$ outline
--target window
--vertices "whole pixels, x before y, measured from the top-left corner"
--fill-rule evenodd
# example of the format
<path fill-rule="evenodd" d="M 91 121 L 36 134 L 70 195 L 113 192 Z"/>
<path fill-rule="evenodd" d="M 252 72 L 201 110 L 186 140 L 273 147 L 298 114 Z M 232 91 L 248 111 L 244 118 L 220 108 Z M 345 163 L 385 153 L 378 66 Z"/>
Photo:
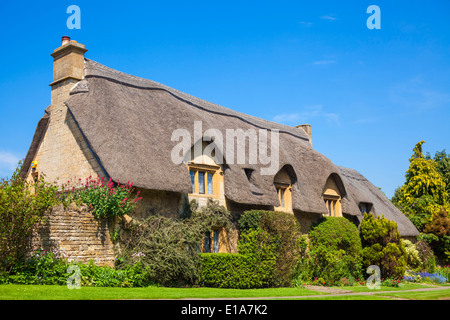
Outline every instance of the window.
<path fill-rule="evenodd" d="M 338 206 L 338 198 L 334 198 L 326 197 L 324 199 L 327 209 L 328 216 L 340 216 L 340 214 Z"/>
<path fill-rule="evenodd" d="M 204 244 L 204 252 L 206 253 L 210 253 L 211 251 L 211 232 L 207 231 L 206 233 L 205 231 Z"/>
<path fill-rule="evenodd" d="M 213 174 L 209 173 L 207 173 L 207 193 L 209 194 L 213 194 Z"/>
<path fill-rule="evenodd" d="M 326 209 L 326 213 L 323 214 L 325 215 L 337 217 L 342 217 L 341 194 L 341 190 L 336 182 L 339 177 L 335 178 L 332 174 L 327 180 L 324 189 L 323 195 L 323 199 L 325 203 Z"/>
<path fill-rule="evenodd" d="M 372 203 L 361 202 L 359 205 L 359 207 L 361 214 L 368 213 L 372 212 L 372 205 L 373 207 Z"/>
<path fill-rule="evenodd" d="M 198 172 L 198 193 L 201 194 L 205 194 L 205 172 L 199 171 Z"/>
<path fill-rule="evenodd" d="M 285 206 L 285 196 L 286 188 L 280 187 L 277 188 L 277 189 L 279 201 L 280 202 L 280 206 L 284 208 Z"/>
<path fill-rule="evenodd" d="M 290 211 L 291 209 L 290 200 L 291 202 L 291 187 L 288 185 L 284 185 L 276 184 L 276 187 L 278 198 L 280 205 L 277 207 L 275 207 L 275 210 L 282 211 L 280 210 L 286 211 Z"/>
<path fill-rule="evenodd" d="M 198 195 L 205 195 L 218 196 L 218 183 L 216 186 L 216 175 L 220 175 L 220 167 L 216 167 L 203 165 L 188 165 L 190 175 L 191 189 L 191 194 Z"/>
<path fill-rule="evenodd" d="M 219 229 L 218 231 L 217 229 L 213 231 L 213 251 L 214 253 L 218 253 L 219 251 Z"/>
<path fill-rule="evenodd" d="M 293 213 L 292 204 L 292 189 L 294 184 L 297 181 L 295 173 L 293 170 L 293 168 L 286 164 L 274 177 L 274 181 L 273 182 L 278 195 L 279 206 L 275 206 L 273 210 L 277 211 L 289 212 Z"/>
<path fill-rule="evenodd" d="M 219 253 L 220 247 L 219 243 L 220 231 L 219 229 L 215 229 L 211 232 L 209 231 L 205 232 L 204 239 L 203 253 Z"/>
<path fill-rule="evenodd" d="M 195 191 L 195 171 L 190 171 L 190 177 L 192 189 L 192 193 L 195 193 L 196 189 Z"/>

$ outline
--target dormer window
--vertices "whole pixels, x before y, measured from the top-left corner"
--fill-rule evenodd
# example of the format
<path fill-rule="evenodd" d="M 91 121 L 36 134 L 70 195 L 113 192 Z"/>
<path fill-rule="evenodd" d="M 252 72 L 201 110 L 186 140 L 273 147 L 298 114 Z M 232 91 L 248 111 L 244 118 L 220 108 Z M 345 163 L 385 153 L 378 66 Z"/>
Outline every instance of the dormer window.
<path fill-rule="evenodd" d="M 336 216 L 334 217 L 342 216 L 340 205 L 340 197 L 336 197 L 328 195 L 324 195 L 324 200 L 327 210 L 327 215 L 330 216 Z"/>
<path fill-rule="evenodd" d="M 190 177 L 192 194 L 209 195 L 215 195 L 214 179 L 216 172 L 220 167 L 216 166 L 211 166 L 190 164 L 188 165 L 189 169 Z"/>
<path fill-rule="evenodd" d="M 338 186 L 334 177 L 330 176 L 327 180 L 325 186 L 323 194 L 323 198 L 327 211 L 323 215 L 338 217 L 342 217 L 341 194 L 341 192 Z"/>
<path fill-rule="evenodd" d="M 296 181 L 295 175 L 289 166 L 285 166 L 275 175 L 274 180 L 274 185 L 277 192 L 278 199 L 279 203 L 279 206 L 275 206 L 273 210 L 277 211 L 292 212 L 292 184 Z"/>
<path fill-rule="evenodd" d="M 223 175 L 222 166 L 215 163 L 213 157 L 205 153 L 205 149 L 208 145 L 205 141 L 200 141 L 197 143 L 202 143 L 202 154 L 195 157 L 194 146 L 193 146 L 189 155 L 190 157 L 185 158 L 185 162 L 189 171 L 191 188 L 189 195 L 194 198 L 206 200 L 205 198 L 223 199 Z"/>

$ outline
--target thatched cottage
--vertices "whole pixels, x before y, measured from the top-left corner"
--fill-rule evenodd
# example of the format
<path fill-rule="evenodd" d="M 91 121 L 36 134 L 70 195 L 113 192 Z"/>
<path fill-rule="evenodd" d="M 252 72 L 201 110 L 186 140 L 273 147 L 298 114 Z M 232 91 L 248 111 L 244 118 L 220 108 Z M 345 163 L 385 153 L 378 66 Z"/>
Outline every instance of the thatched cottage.
<path fill-rule="evenodd" d="M 418 235 L 417 229 L 386 197 L 378 188 L 356 171 L 338 166 L 312 147 L 311 127 L 307 125 L 292 127 L 268 121 L 245 114 L 202 100 L 153 81 L 129 75 L 107 67 L 85 57 L 85 46 L 63 36 L 63 44 L 50 55 L 54 58 L 53 81 L 51 85 L 51 104 L 39 122 L 24 163 L 22 174 L 29 180 L 44 174 L 48 181 L 62 183 L 74 177 L 100 176 L 117 181 L 132 181 L 143 197 L 141 205 L 135 214 L 138 218 L 156 212 L 177 216 L 187 200 L 197 199 L 200 204 L 211 198 L 217 200 L 236 216 L 249 209 L 280 210 L 290 212 L 298 218 L 304 232 L 323 215 L 344 217 L 358 224 L 364 212 L 372 212 L 397 222 L 402 237 L 414 237 Z M 277 155 L 276 170 L 263 172 L 271 163 L 249 159 L 255 150 L 251 133 L 257 133 L 260 139 L 265 131 L 268 139 L 268 154 Z M 247 153 L 241 161 L 229 158 L 229 143 L 221 143 L 208 132 L 221 132 L 224 138 L 227 130 L 234 130 L 237 148 Z M 189 145 L 193 152 L 179 153 L 184 161 L 174 161 L 173 156 L 181 139 L 172 137 L 178 128 L 194 138 Z M 214 242 L 217 237 L 211 233 L 212 250 L 221 250 Z M 209 144 L 215 144 L 214 153 L 206 153 Z M 217 153 L 223 154 L 223 161 L 216 163 Z M 201 126 L 199 137 L 198 126 L 199 122 Z"/>

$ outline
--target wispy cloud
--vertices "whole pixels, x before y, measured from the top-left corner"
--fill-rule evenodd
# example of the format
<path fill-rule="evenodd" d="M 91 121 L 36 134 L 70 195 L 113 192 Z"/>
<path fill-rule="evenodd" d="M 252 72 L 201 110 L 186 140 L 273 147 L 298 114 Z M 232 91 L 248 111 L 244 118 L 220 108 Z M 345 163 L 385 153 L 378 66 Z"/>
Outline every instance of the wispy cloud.
<path fill-rule="evenodd" d="M 415 108 L 421 110 L 428 110 L 441 107 L 450 104 L 450 93 L 446 92 L 442 92 L 433 88 L 427 83 L 423 81 L 420 75 L 409 79 L 404 82 L 393 85 L 390 90 L 390 95 L 389 97 L 391 101 L 409 108 Z"/>
<path fill-rule="evenodd" d="M 284 113 L 274 116 L 272 120 L 276 122 L 288 125 L 297 125 L 307 123 L 316 118 L 323 118 L 328 122 L 332 124 L 339 124 L 340 122 L 338 113 L 333 113 L 325 111 L 322 105 L 314 105 L 303 108 L 305 109 L 302 112 L 294 113 Z"/>
<path fill-rule="evenodd" d="M 302 21 L 297 22 L 302 26 L 304 27 L 308 27 L 308 28 L 312 26 L 313 24 L 312 22 Z"/>
<path fill-rule="evenodd" d="M 333 21 L 337 19 L 333 14 L 326 14 L 328 15 L 324 15 L 319 18 L 325 20 Z"/>
<path fill-rule="evenodd" d="M 7 176 L 5 175 L 11 176 L 17 166 L 19 161 L 21 158 L 14 154 L 10 152 L 2 151 L 0 151 L 0 178 Z"/>
<path fill-rule="evenodd" d="M 336 60 L 317 60 L 319 61 L 314 61 L 313 64 L 316 65 L 326 65 L 336 63 Z"/>

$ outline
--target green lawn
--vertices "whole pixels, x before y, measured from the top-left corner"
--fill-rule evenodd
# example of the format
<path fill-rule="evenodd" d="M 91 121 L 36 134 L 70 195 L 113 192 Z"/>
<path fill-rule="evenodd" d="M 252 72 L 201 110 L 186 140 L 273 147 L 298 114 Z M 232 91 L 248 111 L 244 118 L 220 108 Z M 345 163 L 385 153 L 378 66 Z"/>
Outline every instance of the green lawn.
<path fill-rule="evenodd" d="M 132 299 L 174 299 L 191 298 L 195 299 L 200 298 L 231 298 L 254 297 L 274 297 L 293 296 L 316 295 L 322 293 L 302 288 L 283 288 L 249 289 L 245 290 L 235 289 L 197 288 L 179 288 L 157 287 L 135 288 L 88 287 L 82 287 L 78 289 L 69 290 L 66 286 L 24 285 L 0 285 L 0 300 L 26 300 L 30 299 L 37 300 L 91 300 Z"/>
<path fill-rule="evenodd" d="M 431 286 L 416 284 L 406 284 L 400 288 L 383 287 L 379 290 L 371 290 L 364 286 L 340 287 L 342 289 L 352 291 L 357 294 L 347 295 L 332 295 L 302 288 L 284 288 L 250 289 L 245 290 L 233 289 L 201 288 L 173 288 L 163 287 L 129 288 L 94 287 L 85 287 L 69 290 L 66 286 L 36 285 L 0 285 L 0 300 L 105 300 L 128 299 L 181 299 L 186 298 L 197 299 L 208 298 L 212 299 L 223 298 L 274 298 L 279 297 L 283 299 L 290 297 L 294 299 L 299 296 L 304 296 L 303 300 L 315 299 L 326 300 L 388 300 L 396 298 L 428 300 L 443 299 L 450 299 L 450 286 L 443 286 L 439 290 L 409 292 L 404 290 L 423 289 Z M 307 297 L 312 295 L 320 295 L 320 297 Z M 382 291 L 390 291 L 380 293 Z"/>
<path fill-rule="evenodd" d="M 380 289 L 370 289 L 366 286 L 359 286 L 343 287 L 343 289 L 352 291 L 356 293 L 357 292 L 371 292 L 375 293 L 378 291 L 399 291 L 415 289 L 428 288 L 433 287 L 430 285 L 425 284 L 409 283 L 404 283 L 399 287 L 395 287 L 383 286 L 382 285 Z"/>

